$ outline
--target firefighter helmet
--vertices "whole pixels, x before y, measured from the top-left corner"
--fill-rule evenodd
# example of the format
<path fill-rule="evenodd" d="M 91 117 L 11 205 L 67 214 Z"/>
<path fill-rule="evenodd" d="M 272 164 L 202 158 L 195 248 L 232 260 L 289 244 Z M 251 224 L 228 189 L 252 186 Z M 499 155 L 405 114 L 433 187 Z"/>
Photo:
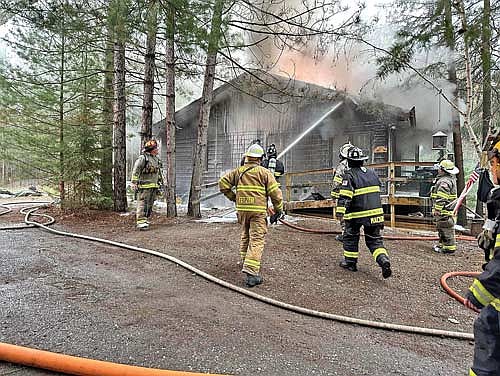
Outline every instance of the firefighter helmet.
<path fill-rule="evenodd" d="M 488 160 L 492 159 L 494 157 L 500 158 L 500 140 L 498 140 L 498 141 L 494 143 L 490 150 L 488 152 Z"/>
<path fill-rule="evenodd" d="M 264 154 L 264 149 L 258 144 L 254 144 L 250 145 L 245 154 L 246 157 L 262 158 Z"/>
<path fill-rule="evenodd" d="M 455 175 L 459 173 L 459 169 L 455 166 L 454 162 L 448 159 L 443 159 L 439 164 L 439 168 L 444 171 L 450 174 Z"/>
<path fill-rule="evenodd" d="M 340 147 L 339 152 L 339 158 L 344 159 L 348 158 L 347 157 L 347 153 L 350 148 L 354 146 L 349 142 Z"/>
<path fill-rule="evenodd" d="M 156 140 L 152 139 L 145 142 L 144 146 L 144 150 L 147 152 L 154 150 L 158 148 L 158 145 Z"/>
<path fill-rule="evenodd" d="M 270 158 L 276 158 L 277 156 L 277 152 L 275 144 L 270 144 L 267 149 L 267 157 Z"/>
<path fill-rule="evenodd" d="M 355 146 L 352 146 L 348 149 L 346 159 L 352 161 L 364 161 L 368 159 L 368 158 L 369 157 L 364 154 L 363 150 Z"/>

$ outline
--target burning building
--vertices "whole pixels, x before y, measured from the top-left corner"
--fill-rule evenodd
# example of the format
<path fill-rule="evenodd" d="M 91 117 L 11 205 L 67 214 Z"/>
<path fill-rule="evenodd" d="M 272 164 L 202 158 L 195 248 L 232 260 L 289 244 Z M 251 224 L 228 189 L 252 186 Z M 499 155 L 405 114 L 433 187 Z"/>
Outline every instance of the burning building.
<path fill-rule="evenodd" d="M 239 164 L 245 150 L 254 139 L 260 139 L 264 147 L 272 143 L 276 145 L 278 152 L 287 151 L 281 158 L 287 172 L 321 169 L 330 169 L 337 164 L 339 147 L 348 141 L 362 148 L 370 156 L 369 163 L 379 163 L 393 161 L 419 161 L 419 148 L 414 108 L 408 111 L 372 101 L 358 101 L 345 93 L 305 82 L 258 71 L 254 73 L 246 73 L 215 89 L 208 130 L 208 140 L 203 179 L 205 183 L 215 182 L 225 171 L 235 168 Z M 198 113 L 201 98 L 176 111 L 176 159 L 177 191 L 179 195 L 189 191 L 192 168 L 192 158 L 197 138 Z M 153 126 L 154 135 L 165 145 L 165 121 L 160 121 Z M 323 187 L 324 195 L 329 187 Z M 163 160 L 166 151 L 162 148 Z"/>

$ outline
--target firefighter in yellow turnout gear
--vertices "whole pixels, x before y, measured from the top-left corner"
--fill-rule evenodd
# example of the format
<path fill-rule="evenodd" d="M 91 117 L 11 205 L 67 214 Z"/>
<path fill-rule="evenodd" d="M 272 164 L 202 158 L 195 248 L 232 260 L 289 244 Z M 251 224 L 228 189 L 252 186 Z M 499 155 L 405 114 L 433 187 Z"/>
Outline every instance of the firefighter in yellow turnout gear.
<path fill-rule="evenodd" d="M 264 282 L 260 272 L 261 266 L 261 261 L 267 230 L 267 203 L 270 198 L 277 216 L 281 215 L 283 211 L 283 204 L 282 193 L 274 176 L 270 171 L 260 165 L 264 152 L 263 148 L 257 144 L 253 144 L 248 149 L 245 155 L 245 164 L 224 175 L 219 181 L 219 190 L 230 200 L 236 203 L 236 208 L 239 222 L 241 226 L 240 255 L 243 265 L 242 272 L 246 273 L 246 286 L 251 287 Z"/>
<path fill-rule="evenodd" d="M 357 271 L 357 263 L 359 255 L 360 230 L 363 226 L 365 237 L 365 242 L 375 261 L 381 268 L 383 278 L 389 278 L 392 273 L 388 252 L 384 246 L 382 235 L 384 224 L 384 215 L 381 203 L 380 192 L 381 181 L 373 170 L 363 167 L 363 162 L 368 158 L 359 147 L 352 146 L 347 153 L 347 158 L 349 170 L 346 172 L 340 189 L 336 216 L 345 218 L 345 230 L 343 236 L 344 260 L 340 262 L 341 267 L 354 272 Z"/>
<path fill-rule="evenodd" d="M 336 167 L 334 171 L 332 183 L 331 188 L 331 196 L 333 200 L 337 201 L 340 195 L 339 194 L 342 184 L 344 176 L 347 170 L 348 170 L 347 155 L 348 150 L 354 146 L 349 142 L 343 145 L 342 145 L 339 151 L 339 158 L 340 162 Z M 343 216 L 339 218 L 342 231 L 342 234 L 336 236 L 336 240 L 342 241 L 345 228 L 345 223 Z"/>
<path fill-rule="evenodd" d="M 438 169 L 438 176 L 435 181 L 434 185 L 431 189 L 431 198 L 433 202 L 432 212 L 436 225 L 439 237 L 439 244 L 434 246 L 434 252 L 449 254 L 456 252 L 456 244 L 454 227 L 455 221 L 453 215 L 453 203 L 457 198 L 457 188 L 455 176 L 459 171 L 451 160 L 443 160 L 436 166 Z"/>
<path fill-rule="evenodd" d="M 499 227 L 500 217 L 500 172 L 500 140 L 493 147 L 488 153 L 491 174 L 496 187 L 491 190 L 487 204 L 488 212 L 488 219 L 483 227 L 484 231 L 478 236 L 478 244 L 486 251 L 492 250 L 488 254 L 489 261 L 483 266 L 484 271 L 474 280 L 466 296 L 464 303 L 467 307 L 480 309 L 480 313 L 474 323 L 474 353 L 473 364 L 469 372 L 469 376 L 500 376 L 500 231 Z M 494 243 L 485 247 L 491 239 L 495 239 Z"/>
<path fill-rule="evenodd" d="M 149 227 L 149 219 L 152 213 L 153 205 L 162 181 L 162 166 L 161 161 L 158 156 L 158 146 L 156 140 L 150 140 L 145 143 L 143 152 L 136 161 L 133 168 L 131 181 L 132 185 L 132 190 L 136 191 L 137 197 L 136 220 L 136 225 L 139 230 L 147 230 Z"/>

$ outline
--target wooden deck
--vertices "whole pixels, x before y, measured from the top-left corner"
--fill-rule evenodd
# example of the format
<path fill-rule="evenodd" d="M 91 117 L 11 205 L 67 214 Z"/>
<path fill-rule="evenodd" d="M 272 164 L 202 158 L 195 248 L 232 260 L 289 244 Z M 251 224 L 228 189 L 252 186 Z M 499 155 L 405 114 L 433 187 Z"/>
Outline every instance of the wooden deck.
<path fill-rule="evenodd" d="M 380 179 L 386 185 L 388 194 L 381 196 L 383 206 L 389 206 L 389 214 L 385 214 L 391 228 L 392 227 L 400 227 L 426 229 L 434 228 L 431 217 L 426 217 L 402 215 L 397 214 L 397 206 L 411 206 L 415 207 L 415 212 L 420 212 L 424 213 L 429 210 L 431 204 L 429 197 L 422 197 L 418 195 L 418 191 L 413 193 L 409 192 L 398 191 L 397 185 L 400 183 L 406 183 L 416 180 L 405 176 L 396 176 L 397 169 L 403 167 L 432 166 L 434 162 L 391 162 L 367 165 L 367 167 L 378 169 L 385 169 L 385 176 Z M 289 173 L 285 174 L 286 179 L 285 204 L 286 211 L 291 213 L 296 212 L 311 214 L 315 212 L 319 215 L 323 216 L 327 215 L 330 208 L 333 216 L 335 208 L 335 201 L 331 199 L 298 201 L 292 200 L 292 190 L 298 188 L 314 186 L 327 186 L 331 184 L 331 177 L 329 181 L 323 180 L 318 181 L 314 176 L 320 176 L 323 178 L 334 175 L 332 169 L 318 169 L 314 170 Z M 299 181 L 294 180 L 298 178 L 303 180 Z M 417 180 L 421 182 L 424 180 Z"/>

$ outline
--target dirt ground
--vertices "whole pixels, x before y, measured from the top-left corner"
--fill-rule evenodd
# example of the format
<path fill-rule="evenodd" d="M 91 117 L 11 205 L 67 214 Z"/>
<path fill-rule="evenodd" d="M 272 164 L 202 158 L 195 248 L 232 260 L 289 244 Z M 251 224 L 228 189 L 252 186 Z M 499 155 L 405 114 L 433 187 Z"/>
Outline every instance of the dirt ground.
<path fill-rule="evenodd" d="M 473 343 L 468 341 L 425 336 L 350 325 L 290 312 L 252 299 L 214 284 L 164 259 L 102 244 L 55 235 L 41 229 L 0 230 L 0 325 L 1 341 L 79 356 L 156 368 L 239 375 L 465 375 L 472 361 Z M 475 314 L 448 296 L 439 285 L 439 278 L 448 271 L 479 271 L 483 256 L 473 242 L 459 242 L 456 255 L 434 254 L 431 241 L 385 241 L 391 257 L 393 276 L 386 281 L 363 244 L 356 274 L 337 266 L 342 257 L 342 246 L 333 236 L 299 232 L 282 225 L 269 227 L 263 262 L 264 284 L 251 289 L 256 293 L 291 304 L 320 311 L 369 320 L 471 333 Z M 53 228 L 108 239 L 155 250 L 173 256 L 223 280 L 244 288 L 244 279 L 238 264 L 239 226 L 235 223 L 203 223 L 181 216 L 173 220 L 155 213 L 149 232 L 135 231 L 133 214 L 93 211 L 65 212 L 52 208 L 44 211 L 56 218 Z M 52 373 L 0 362 L 0 374 L 33 375 L 52 375 Z M 338 231 L 336 222 L 323 219 L 295 218 L 299 226 Z M 0 226 L 21 224 L 24 216 L 15 211 L 0 217 Z M 450 286 L 463 295 L 471 281 L 468 277 L 449 280 Z M 386 234 L 408 234 L 387 229 Z"/>

